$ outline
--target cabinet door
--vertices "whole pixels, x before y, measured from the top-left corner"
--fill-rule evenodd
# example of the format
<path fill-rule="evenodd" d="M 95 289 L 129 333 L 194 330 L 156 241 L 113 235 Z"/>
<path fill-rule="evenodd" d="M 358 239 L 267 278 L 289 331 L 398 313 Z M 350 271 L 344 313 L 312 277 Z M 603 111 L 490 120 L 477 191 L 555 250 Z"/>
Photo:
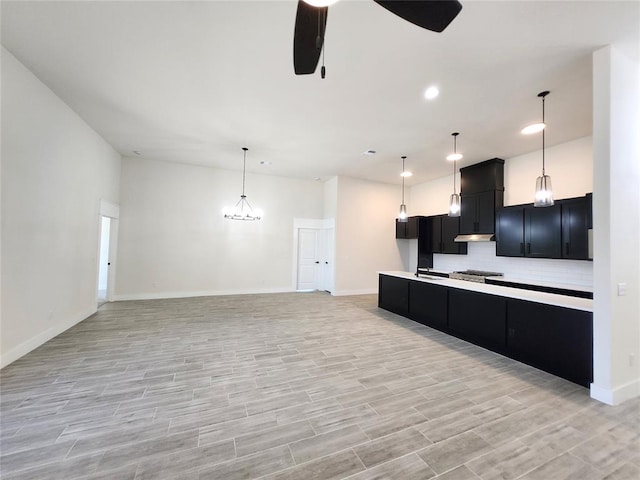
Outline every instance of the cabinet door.
<path fill-rule="evenodd" d="M 562 257 L 572 259 L 588 259 L 588 253 L 587 213 L 587 204 L 585 198 L 564 201 L 561 205 L 562 239 Z"/>
<path fill-rule="evenodd" d="M 384 309 L 407 317 L 408 313 L 409 289 L 409 280 L 407 279 L 385 275 L 379 275 L 379 295 L 378 306 Z"/>
<path fill-rule="evenodd" d="M 498 210 L 496 218 L 496 255 L 513 257 L 524 256 L 525 252 L 524 243 L 524 207 L 511 207 Z"/>
<path fill-rule="evenodd" d="M 409 318 L 425 325 L 440 329 L 445 329 L 447 325 L 447 310 L 448 288 L 419 281 L 411 281 L 409 287 Z"/>
<path fill-rule="evenodd" d="M 406 227 L 406 238 L 410 239 L 414 239 L 418 238 L 419 226 L 419 217 L 413 217 L 407 218 Z"/>
<path fill-rule="evenodd" d="M 407 238 L 406 234 L 407 226 L 407 222 L 399 222 L 396 218 L 396 224 L 395 222 L 396 230 L 396 239 L 403 239 Z"/>
<path fill-rule="evenodd" d="M 526 207 L 525 212 L 525 255 L 529 257 L 552 258 L 561 258 L 561 207 L 558 203 L 550 207 Z"/>
<path fill-rule="evenodd" d="M 441 220 L 442 230 L 442 253 L 449 254 L 467 254 L 467 243 L 461 242 L 456 243 L 454 240 L 459 233 L 460 229 L 459 227 L 460 217 L 451 217 L 444 215 Z"/>
<path fill-rule="evenodd" d="M 496 191 L 492 190 L 492 191 L 483 192 L 476 195 L 476 199 L 477 205 L 476 210 L 477 214 L 476 223 L 476 233 L 484 233 L 486 234 L 495 232 L 495 215 L 496 205 L 495 201 Z"/>
<path fill-rule="evenodd" d="M 451 331 L 459 336 L 479 345 L 500 351 L 504 350 L 506 343 L 506 298 L 486 294 L 451 288 L 449 292 L 448 306 L 449 306 L 448 324 Z"/>
<path fill-rule="evenodd" d="M 466 195 L 462 195 L 461 200 L 460 232 L 462 234 L 470 234 L 477 233 L 477 212 L 478 202 L 476 194 L 470 194 Z"/>
<path fill-rule="evenodd" d="M 584 386 L 588 387 L 593 377 L 593 321 L 592 313 L 519 300 L 509 299 L 507 322 L 508 329 L 507 346 L 509 356 Z"/>
<path fill-rule="evenodd" d="M 432 249 L 433 253 L 442 253 L 443 249 L 442 238 L 442 216 L 434 216 L 430 217 L 432 224 Z"/>

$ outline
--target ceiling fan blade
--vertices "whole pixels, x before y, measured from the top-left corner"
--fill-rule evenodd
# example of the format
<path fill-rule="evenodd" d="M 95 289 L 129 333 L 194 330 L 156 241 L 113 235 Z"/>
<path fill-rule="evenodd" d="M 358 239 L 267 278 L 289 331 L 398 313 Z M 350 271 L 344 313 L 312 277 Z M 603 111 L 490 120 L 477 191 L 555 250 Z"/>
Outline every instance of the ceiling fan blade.
<path fill-rule="evenodd" d="M 294 46 L 293 50 L 294 70 L 296 75 L 310 74 L 314 73 L 318 63 L 323 45 L 328 11 L 328 7 L 315 7 L 306 3 L 302 0 L 299 0 L 297 10 L 294 33 Z"/>
<path fill-rule="evenodd" d="M 442 32 L 458 14 L 463 6 L 456 0 L 373 0 L 378 4 L 400 17 L 416 25 L 429 30 L 437 32 Z"/>

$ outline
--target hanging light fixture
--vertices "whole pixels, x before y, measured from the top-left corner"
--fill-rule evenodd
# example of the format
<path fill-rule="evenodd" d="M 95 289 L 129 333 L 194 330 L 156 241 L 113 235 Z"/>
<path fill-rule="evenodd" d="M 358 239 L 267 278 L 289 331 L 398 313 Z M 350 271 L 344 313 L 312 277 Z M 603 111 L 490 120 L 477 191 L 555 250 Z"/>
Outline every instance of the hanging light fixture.
<path fill-rule="evenodd" d="M 258 209 L 253 209 L 249 203 L 245 194 L 246 163 L 246 153 L 249 149 L 247 147 L 243 147 L 243 166 L 242 189 L 242 193 L 238 202 L 233 206 L 225 207 L 223 210 L 224 218 L 235 220 L 243 220 L 247 221 L 260 220 L 264 213 Z"/>
<path fill-rule="evenodd" d="M 537 95 L 542 98 L 542 129 L 541 127 L 542 135 L 542 175 L 537 178 L 534 200 L 534 207 L 545 207 L 554 205 L 551 180 L 550 176 L 546 175 L 545 170 L 545 97 L 551 92 L 547 91 L 543 91 Z"/>
<path fill-rule="evenodd" d="M 398 216 L 398 222 L 407 222 L 408 220 L 406 207 L 404 198 L 405 188 L 405 177 L 410 176 L 410 172 L 405 172 L 405 162 L 406 156 L 402 156 L 402 171 L 401 175 L 402 179 L 402 202 L 400 206 L 400 210 Z M 406 174 L 409 173 L 409 175 Z"/>
<path fill-rule="evenodd" d="M 459 217 L 461 213 L 461 207 L 460 196 L 457 192 L 456 183 L 456 161 L 462 159 L 463 155 L 457 152 L 457 137 L 459 134 L 459 132 L 455 132 L 451 134 L 454 139 L 454 152 L 446 157 L 448 161 L 453 161 L 453 192 L 451 196 L 450 195 L 448 216 L 453 217 Z"/>

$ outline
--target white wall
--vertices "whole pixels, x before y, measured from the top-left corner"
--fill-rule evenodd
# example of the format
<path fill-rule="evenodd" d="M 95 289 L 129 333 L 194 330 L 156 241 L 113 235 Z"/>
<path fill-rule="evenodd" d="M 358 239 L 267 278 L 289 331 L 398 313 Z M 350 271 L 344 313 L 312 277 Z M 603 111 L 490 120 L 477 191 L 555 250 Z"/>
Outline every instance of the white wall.
<path fill-rule="evenodd" d="M 335 255 L 336 262 L 334 295 L 343 295 L 367 293 L 376 293 L 378 289 L 378 270 L 402 270 L 403 264 L 400 249 L 402 240 L 395 240 L 395 222 L 400 202 L 399 190 L 397 186 L 356 179 L 348 177 L 337 177 L 337 188 L 336 250 Z"/>
<path fill-rule="evenodd" d="M 246 194 L 251 205 L 264 211 L 264 219 L 252 222 L 228 220 L 222 217 L 222 207 L 238 202 L 241 192 L 241 172 L 174 163 L 151 161 L 140 158 L 124 158 L 122 167 L 116 299 L 159 298 L 217 294 L 271 292 L 296 290 L 291 267 L 294 250 L 293 218 L 323 218 L 323 184 L 318 182 L 247 173 Z"/>
<path fill-rule="evenodd" d="M 616 404 L 640 394 L 640 250 L 637 243 L 640 236 L 640 117 L 640 65 L 636 59 L 628 58 L 614 47 L 606 47 L 593 54 L 594 152 L 595 168 L 594 209 L 594 271 L 595 275 L 594 316 L 594 380 L 591 386 L 591 396 L 607 403 Z M 626 295 L 618 295 L 618 284 L 626 285 Z"/>
<path fill-rule="evenodd" d="M 495 252 L 495 241 L 485 243 L 468 243 L 468 255 L 448 255 L 434 254 L 434 268 L 449 271 L 456 270 L 475 269 L 502 272 L 514 278 L 589 286 L 593 286 L 593 263 L 588 261 L 519 258 L 496 257 Z M 585 137 L 546 149 L 546 170 L 553 180 L 554 198 L 558 199 L 582 196 L 593 190 L 592 137 Z M 505 205 L 532 203 L 536 177 L 541 174 L 541 151 L 505 159 Z M 411 187 L 410 191 L 411 205 L 407 205 L 413 215 L 433 215 L 446 213 L 448 209 L 448 200 L 453 188 L 453 180 L 452 175 Z"/>
<path fill-rule="evenodd" d="M 100 198 L 117 203 L 120 166 L 120 156 L 76 114 L 7 51 L 2 48 L 2 277 L 0 339 L 1 366 L 6 365 L 93 313 L 96 309 L 100 217 L 99 212 Z"/>

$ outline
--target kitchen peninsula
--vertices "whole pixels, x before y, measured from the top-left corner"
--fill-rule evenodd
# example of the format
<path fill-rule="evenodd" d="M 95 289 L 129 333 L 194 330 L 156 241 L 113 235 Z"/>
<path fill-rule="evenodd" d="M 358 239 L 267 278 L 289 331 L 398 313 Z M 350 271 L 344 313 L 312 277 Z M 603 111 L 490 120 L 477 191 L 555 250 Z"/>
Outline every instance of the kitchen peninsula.
<path fill-rule="evenodd" d="M 554 374 L 586 387 L 592 382 L 593 370 L 592 352 L 593 346 L 592 303 L 590 299 L 440 277 L 417 277 L 411 272 L 391 271 L 379 273 L 379 307 L 431 327 Z"/>

